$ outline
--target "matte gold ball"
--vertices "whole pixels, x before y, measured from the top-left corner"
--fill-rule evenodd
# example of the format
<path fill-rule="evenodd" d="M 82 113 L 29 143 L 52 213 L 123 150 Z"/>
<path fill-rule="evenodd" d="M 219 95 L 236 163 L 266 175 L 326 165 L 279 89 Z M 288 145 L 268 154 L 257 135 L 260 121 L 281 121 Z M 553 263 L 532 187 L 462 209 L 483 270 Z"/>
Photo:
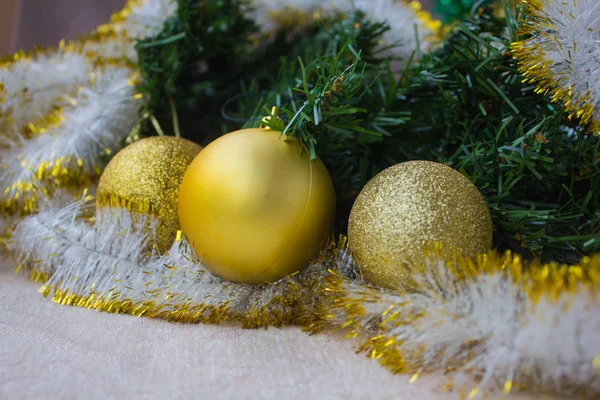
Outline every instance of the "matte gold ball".
<path fill-rule="evenodd" d="M 179 193 L 179 187 L 187 168 L 202 147 L 197 144 L 186 139 L 169 136 L 157 136 L 143 139 L 124 148 L 113 157 L 102 174 L 97 188 L 97 207 L 120 207 L 125 206 L 137 211 L 146 210 L 155 214 L 158 218 L 159 222 L 156 233 L 156 244 L 159 251 L 164 252 L 170 248 L 180 227 L 177 212 L 177 204 Z"/>
<path fill-rule="evenodd" d="M 470 257 L 489 250 L 492 245 L 493 227 L 488 207 L 478 190 L 468 179 L 450 167 L 437 163 L 425 161 L 412 161 L 395 165 L 383 171 L 372 179 L 360 193 L 351 211 L 348 231 L 349 247 L 365 279 L 372 284 L 393 289 L 408 283 L 410 268 L 424 268 L 426 259 L 424 246 L 441 243 L 446 250 L 456 250 L 457 254 Z"/>
<path fill-rule="evenodd" d="M 297 139 L 282 137 L 280 132 L 263 129 L 245 129 L 224 135 L 204 148 L 190 165 L 181 185 L 179 203 L 179 216 L 182 229 L 202 263 L 216 275 L 235 282 L 253 284 L 275 281 L 302 269 L 317 256 L 331 234 L 335 211 L 335 196 L 332 181 L 324 164 L 318 159 L 311 161 L 308 153 Z"/>

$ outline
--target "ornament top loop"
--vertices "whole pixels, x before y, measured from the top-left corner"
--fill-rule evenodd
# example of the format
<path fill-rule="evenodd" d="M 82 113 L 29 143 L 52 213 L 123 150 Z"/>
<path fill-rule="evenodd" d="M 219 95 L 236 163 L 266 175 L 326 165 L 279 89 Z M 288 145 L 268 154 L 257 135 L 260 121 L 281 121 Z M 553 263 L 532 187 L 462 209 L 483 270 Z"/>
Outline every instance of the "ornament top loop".
<path fill-rule="evenodd" d="M 275 106 L 273 106 L 270 115 L 265 117 L 261 119 L 261 124 L 259 128 L 269 130 L 279 131 L 283 132 L 285 128 L 285 124 L 283 120 L 279 116 L 278 108 Z"/>

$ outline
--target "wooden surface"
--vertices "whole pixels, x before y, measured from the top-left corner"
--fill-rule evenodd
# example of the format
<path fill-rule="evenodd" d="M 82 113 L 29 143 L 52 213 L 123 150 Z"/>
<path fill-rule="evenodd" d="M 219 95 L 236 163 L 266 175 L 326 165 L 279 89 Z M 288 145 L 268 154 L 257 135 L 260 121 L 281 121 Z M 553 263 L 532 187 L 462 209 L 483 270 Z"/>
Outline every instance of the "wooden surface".
<path fill-rule="evenodd" d="M 15 34 L 19 20 L 18 16 L 19 12 L 20 0 L 0 0 L 0 56 L 5 55 L 13 50 L 15 46 Z"/>
<path fill-rule="evenodd" d="M 107 22 L 111 14 L 119 9 L 125 4 L 126 0 L 0 0 L 0 56 L 21 49 L 27 50 L 34 46 L 56 45 L 61 39 L 70 39 L 86 33 L 92 30 L 100 24 Z"/>

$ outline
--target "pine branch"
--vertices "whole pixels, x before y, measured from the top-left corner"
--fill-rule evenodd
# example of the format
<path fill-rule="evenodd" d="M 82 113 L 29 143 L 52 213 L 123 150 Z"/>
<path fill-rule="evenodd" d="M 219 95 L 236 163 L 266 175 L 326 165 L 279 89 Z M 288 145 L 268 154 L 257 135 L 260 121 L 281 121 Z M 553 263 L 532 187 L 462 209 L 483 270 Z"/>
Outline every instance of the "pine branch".
<path fill-rule="evenodd" d="M 569 120 L 563 108 L 552 104 L 546 96 L 535 93 L 535 88 L 524 83 L 510 52 L 511 39 L 505 32 L 508 25 L 509 36 L 518 18 L 508 6 L 506 20 L 495 16 L 491 9 L 473 16 L 458 28 L 439 50 L 425 57 L 418 66 L 414 66 L 407 82 L 401 90 L 407 99 L 408 110 L 414 116 L 404 128 L 407 133 L 416 133 L 426 129 L 440 134 L 439 149 L 434 153 L 439 161 L 447 163 L 469 177 L 487 199 L 497 230 L 497 244 L 504 248 L 511 248 L 525 255 L 574 262 L 582 255 L 600 250 L 600 183 L 597 172 L 599 140 L 588 136 L 576 122 Z"/>
<path fill-rule="evenodd" d="M 392 68 L 393 60 L 372 57 L 379 32 L 386 27 L 365 23 L 358 14 L 324 32 L 348 39 L 343 43 L 332 41 L 321 54 L 308 53 L 297 62 L 288 61 L 282 65 L 280 79 L 267 98 L 275 99 L 294 92 L 294 102 L 283 109 L 288 123 L 285 133 L 298 137 L 312 153 L 320 156 L 331 171 L 338 195 L 338 227 L 342 232 L 355 196 L 374 175 L 388 166 L 411 159 L 432 159 L 451 165 L 471 179 L 488 201 L 497 230 L 497 245 L 515 250 L 525 255 L 575 262 L 583 255 L 600 250 L 600 182 L 597 171 L 599 140 L 588 136 L 574 121 L 570 121 L 562 108 L 524 83 L 510 52 L 510 45 L 520 10 L 507 3 L 505 19 L 496 15 L 491 7 L 471 16 L 458 26 L 437 51 L 423 55 L 401 72 Z M 363 46 L 358 43 L 357 37 L 369 38 Z"/>
<path fill-rule="evenodd" d="M 257 29 L 243 17 L 243 1 L 180 0 L 179 12 L 157 37 L 142 42 L 138 46 L 150 112 L 169 128 L 172 98 L 180 118 L 182 134 L 201 143 L 242 126 L 239 120 L 218 118 L 224 104 L 229 104 L 228 115 L 250 118 L 244 126 L 256 126 L 272 105 L 278 106 L 287 125 L 284 133 L 301 139 L 313 157 L 318 155 L 327 165 L 336 187 L 338 202 L 337 228 L 342 233 L 356 195 L 375 174 L 394 164 L 413 159 L 428 159 L 446 163 L 467 175 L 488 201 L 497 230 L 496 245 L 527 255 L 574 262 L 582 255 L 600 251 L 600 182 L 598 178 L 598 138 L 588 137 L 574 120 L 569 120 L 563 109 L 524 83 L 509 49 L 522 11 L 509 0 L 503 2 L 505 16 L 499 17 L 497 5 L 477 11 L 456 26 L 437 51 L 426 54 L 416 52 L 401 64 L 378 47 L 383 34 L 390 28 L 384 23 L 372 23 L 360 12 L 328 16 L 296 31 L 283 29 L 267 40 L 250 41 Z M 197 68 L 209 62 L 210 69 Z M 218 36 L 213 31 L 224 26 Z M 216 21 L 229 21 L 220 26 Z"/>
<path fill-rule="evenodd" d="M 365 14 L 358 11 L 345 17 L 320 22 L 314 37 L 305 45 L 303 55 L 295 60 L 283 59 L 278 81 L 262 99 L 266 105 L 278 105 L 287 124 L 283 133 L 296 137 L 305 145 L 312 157 L 319 156 L 326 164 L 333 178 L 338 195 L 338 226 L 340 231 L 344 231 L 347 218 L 355 196 L 370 177 L 382 169 L 379 148 L 389 134 L 388 127 L 402 125 L 410 115 L 400 110 L 386 111 L 397 100 L 395 94 L 397 86 L 392 65 L 397 59 L 382 56 L 386 50 L 379 47 L 380 38 L 389 28 L 385 23 L 369 23 Z M 253 117 L 259 117 L 266 110 L 262 110 Z M 288 99 L 287 104 L 280 99 Z"/>
<path fill-rule="evenodd" d="M 219 108 L 228 96 L 235 94 L 238 89 L 238 79 L 247 72 L 246 68 L 257 56 L 259 52 L 249 53 L 253 47 L 252 38 L 259 30 L 250 19 L 245 17 L 248 6 L 246 0 L 178 0 L 177 13 L 166 21 L 163 30 L 156 36 L 139 41 L 136 47 L 143 79 L 140 89 L 147 97 L 147 112 L 158 119 L 162 128 L 172 133 L 171 101 L 175 105 L 185 136 L 203 144 L 221 134 L 219 127 Z"/>

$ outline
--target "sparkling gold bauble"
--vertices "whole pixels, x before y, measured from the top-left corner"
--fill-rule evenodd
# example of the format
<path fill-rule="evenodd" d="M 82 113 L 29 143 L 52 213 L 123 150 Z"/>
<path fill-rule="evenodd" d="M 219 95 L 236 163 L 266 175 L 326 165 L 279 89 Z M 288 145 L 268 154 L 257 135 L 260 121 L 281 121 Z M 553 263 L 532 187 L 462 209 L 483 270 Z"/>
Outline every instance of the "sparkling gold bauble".
<path fill-rule="evenodd" d="M 401 283 L 410 284 L 408 277 L 411 268 L 423 268 L 426 258 L 425 247 L 441 242 L 445 250 L 454 250 L 460 255 L 470 257 L 491 249 L 493 228 L 488 207 L 476 187 L 466 178 L 454 169 L 438 163 L 423 161 L 411 161 L 392 166 L 374 177 L 360 193 L 351 211 L 348 231 L 349 247 L 364 277 L 368 282 L 382 287 L 397 288 Z"/>
<path fill-rule="evenodd" d="M 181 184 L 179 202 L 179 216 L 182 229 L 202 263 L 217 275 L 234 282 L 254 284 L 275 281 L 301 269 L 317 256 L 331 233 L 335 211 L 335 196 L 332 182 L 326 167 L 319 159 L 311 161 L 307 152 L 296 139 L 281 136 L 280 132 L 263 129 L 243 129 L 221 137 L 204 148 L 190 165 Z"/>
<path fill-rule="evenodd" d="M 180 183 L 188 166 L 201 149 L 201 146 L 186 139 L 169 136 L 157 136 L 143 139 L 126 147 L 116 154 L 108 164 L 101 176 L 97 191 L 97 207 L 121 207 L 125 206 L 137 211 L 146 211 L 155 213 L 159 221 L 156 234 L 156 244 L 159 251 L 164 252 L 170 248 L 179 229 L 179 221 L 177 213 L 177 205 Z"/>

